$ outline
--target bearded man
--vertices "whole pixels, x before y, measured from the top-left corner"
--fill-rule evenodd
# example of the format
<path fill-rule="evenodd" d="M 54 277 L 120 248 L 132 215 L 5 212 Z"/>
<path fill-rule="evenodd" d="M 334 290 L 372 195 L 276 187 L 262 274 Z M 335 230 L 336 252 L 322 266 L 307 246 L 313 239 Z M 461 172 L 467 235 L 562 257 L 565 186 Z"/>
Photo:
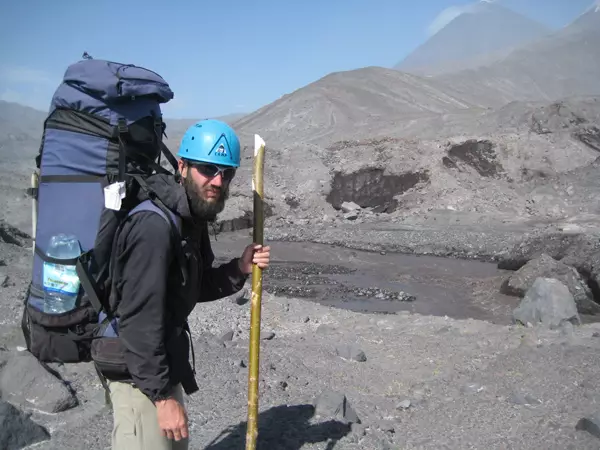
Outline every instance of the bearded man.
<path fill-rule="evenodd" d="M 183 396 L 198 391 L 193 369 L 189 363 L 190 343 L 187 318 L 198 302 L 214 301 L 240 291 L 251 272 L 253 263 L 267 269 L 270 259 L 270 248 L 249 243 L 240 257 L 218 267 L 212 267 L 214 256 L 209 239 L 208 226 L 224 208 L 231 182 L 240 164 L 240 142 L 233 129 L 221 121 L 203 120 L 190 127 L 183 138 L 178 153 L 180 178 L 159 174 L 147 178 L 147 185 L 180 224 L 180 234 L 174 239 L 171 226 L 164 216 L 148 210 L 141 210 L 129 216 L 115 240 L 116 257 L 113 272 L 113 296 L 110 303 L 117 305 L 118 334 L 123 345 L 128 377 L 107 380 L 113 411 L 112 449 L 132 450 L 187 449 L 189 440 L 188 421 Z"/>

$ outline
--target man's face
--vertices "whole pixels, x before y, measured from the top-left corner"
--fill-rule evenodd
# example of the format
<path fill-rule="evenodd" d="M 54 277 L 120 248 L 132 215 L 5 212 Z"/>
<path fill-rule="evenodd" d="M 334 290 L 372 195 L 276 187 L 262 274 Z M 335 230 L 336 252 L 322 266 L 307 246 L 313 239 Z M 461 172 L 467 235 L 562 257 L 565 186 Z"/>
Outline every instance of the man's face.
<path fill-rule="evenodd" d="M 189 199 L 190 207 L 192 213 L 197 219 L 212 221 L 224 208 L 225 202 L 229 196 L 229 185 L 231 180 L 235 174 L 235 169 L 223 166 L 217 166 L 213 164 L 193 163 L 188 163 L 180 169 L 183 179 L 183 184 Z M 217 171 L 222 168 L 225 171 Z"/>

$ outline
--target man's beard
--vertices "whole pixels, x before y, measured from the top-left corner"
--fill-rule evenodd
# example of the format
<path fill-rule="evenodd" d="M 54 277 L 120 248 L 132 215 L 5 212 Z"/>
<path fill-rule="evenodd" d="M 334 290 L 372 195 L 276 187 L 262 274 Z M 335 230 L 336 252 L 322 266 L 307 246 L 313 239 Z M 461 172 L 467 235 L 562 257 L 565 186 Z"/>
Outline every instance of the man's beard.
<path fill-rule="evenodd" d="M 225 203 L 229 196 L 229 187 L 215 187 L 208 185 L 204 188 L 205 192 L 212 190 L 217 192 L 219 197 L 210 202 L 205 199 L 202 194 L 203 189 L 195 184 L 192 179 L 191 174 L 188 172 L 187 176 L 183 180 L 183 184 L 187 194 L 191 212 L 193 217 L 200 220 L 213 221 L 215 220 L 217 215 L 224 209 Z"/>

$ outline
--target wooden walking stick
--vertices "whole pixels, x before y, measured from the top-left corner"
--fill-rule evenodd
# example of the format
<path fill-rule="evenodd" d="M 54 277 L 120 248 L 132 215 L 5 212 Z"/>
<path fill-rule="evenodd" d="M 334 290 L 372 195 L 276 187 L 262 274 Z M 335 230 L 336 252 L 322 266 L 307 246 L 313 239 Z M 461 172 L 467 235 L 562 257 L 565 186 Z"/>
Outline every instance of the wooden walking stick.
<path fill-rule="evenodd" d="M 262 295 L 262 269 L 254 264 L 252 270 L 251 318 L 250 335 L 248 386 L 248 414 L 246 440 L 246 450 L 255 450 L 258 433 L 258 390 L 259 368 L 260 338 L 261 305 Z M 254 162 L 252 182 L 254 209 L 253 234 L 253 242 L 260 245 L 264 245 L 263 231 L 264 227 L 263 180 L 265 142 L 259 135 L 255 134 Z"/>

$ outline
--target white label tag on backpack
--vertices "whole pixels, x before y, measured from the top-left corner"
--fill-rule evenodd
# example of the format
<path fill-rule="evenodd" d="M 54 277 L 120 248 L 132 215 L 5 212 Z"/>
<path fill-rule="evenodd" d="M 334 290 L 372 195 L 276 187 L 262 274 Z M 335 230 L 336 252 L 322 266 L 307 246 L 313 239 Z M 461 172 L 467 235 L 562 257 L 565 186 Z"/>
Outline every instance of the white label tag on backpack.
<path fill-rule="evenodd" d="M 125 195 L 125 182 L 117 182 L 112 184 L 105 187 L 104 190 L 105 207 L 109 209 L 116 210 L 120 210 L 121 206 L 121 202 Z"/>

